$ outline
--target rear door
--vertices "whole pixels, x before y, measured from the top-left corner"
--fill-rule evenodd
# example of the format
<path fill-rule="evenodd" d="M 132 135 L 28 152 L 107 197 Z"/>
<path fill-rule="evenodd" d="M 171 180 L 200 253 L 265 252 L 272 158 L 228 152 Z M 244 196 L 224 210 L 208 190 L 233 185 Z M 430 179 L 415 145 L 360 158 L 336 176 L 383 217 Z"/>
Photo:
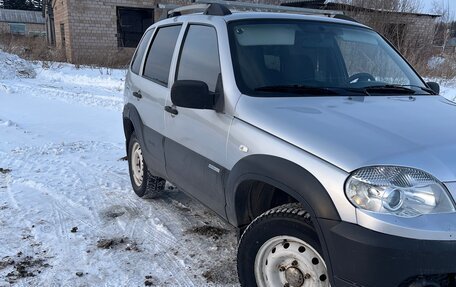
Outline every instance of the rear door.
<path fill-rule="evenodd" d="M 143 154 L 149 169 L 157 175 L 164 177 L 166 176 L 163 144 L 164 140 L 164 111 L 165 101 L 169 94 L 169 89 L 168 84 L 171 64 L 176 44 L 182 25 L 178 24 L 156 28 L 155 32 L 144 61 L 144 66 L 141 76 L 135 80 L 135 85 L 132 89 L 132 93 L 136 95 L 137 104 L 135 104 L 143 124 L 142 137 L 143 143 Z"/>
<path fill-rule="evenodd" d="M 166 135 L 165 144 L 166 166 L 167 173 L 170 180 L 208 206 L 219 214 L 225 217 L 225 202 L 223 182 L 226 171 L 222 165 L 226 160 L 225 148 L 228 132 L 232 117 L 222 112 L 217 112 L 213 110 L 205 110 L 176 107 L 178 114 L 165 113 L 165 129 Z M 210 91 L 223 94 L 221 79 L 221 73 L 217 34 L 216 30 L 213 26 L 197 24 L 188 24 L 176 67 L 175 80 L 197 80 L 205 82 L 208 86 Z M 173 105 L 169 96 L 166 105 Z"/>

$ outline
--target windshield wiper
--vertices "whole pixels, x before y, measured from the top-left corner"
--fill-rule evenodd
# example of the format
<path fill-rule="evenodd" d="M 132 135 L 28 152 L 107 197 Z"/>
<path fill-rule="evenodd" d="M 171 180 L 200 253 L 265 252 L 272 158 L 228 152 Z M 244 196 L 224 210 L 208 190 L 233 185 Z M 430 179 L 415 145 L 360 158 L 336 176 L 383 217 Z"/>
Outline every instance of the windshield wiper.
<path fill-rule="evenodd" d="M 302 95 L 302 94 L 313 95 L 339 95 L 340 93 L 330 89 L 310 86 L 300 85 L 278 85 L 274 86 L 267 86 L 256 88 L 255 87 L 254 91 L 265 92 L 273 92 L 290 93 Z"/>
<path fill-rule="evenodd" d="M 371 93 L 388 94 L 416 94 L 415 90 L 399 85 L 388 85 L 370 86 L 362 88 L 352 88 L 346 87 L 328 88 L 318 87 L 302 85 L 278 85 L 274 86 L 266 86 L 253 89 L 259 92 L 270 92 L 287 93 L 303 95 L 343 95 L 347 92 L 362 94 L 366 96 L 371 96 Z M 416 86 L 420 88 L 422 87 Z"/>
<path fill-rule="evenodd" d="M 431 94 L 432 95 L 437 95 L 433 90 L 429 88 L 416 85 L 396 85 L 394 86 L 407 87 L 418 88 L 422 90 Z"/>
<path fill-rule="evenodd" d="M 369 86 L 361 89 L 371 93 L 392 94 L 415 94 L 416 92 L 415 90 L 398 85 L 383 85 L 379 86 Z"/>

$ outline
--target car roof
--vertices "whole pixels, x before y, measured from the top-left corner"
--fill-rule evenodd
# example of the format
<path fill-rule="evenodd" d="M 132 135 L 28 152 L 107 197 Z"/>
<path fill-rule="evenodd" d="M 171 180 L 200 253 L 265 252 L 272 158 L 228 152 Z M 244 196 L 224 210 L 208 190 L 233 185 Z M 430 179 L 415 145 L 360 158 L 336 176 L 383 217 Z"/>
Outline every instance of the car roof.
<path fill-rule="evenodd" d="M 183 14 L 185 15 L 173 17 L 156 22 L 152 27 L 172 24 L 177 22 L 196 21 L 212 21 L 216 22 L 222 20 L 226 22 L 230 22 L 240 20 L 253 20 L 276 19 L 296 20 L 311 21 L 331 23 L 336 23 L 349 25 L 359 27 L 369 28 L 369 27 L 354 21 L 345 20 L 326 16 L 322 15 L 308 15 L 288 13 L 268 12 L 234 12 L 231 14 L 223 16 L 219 16 L 205 15 L 201 13 Z"/>

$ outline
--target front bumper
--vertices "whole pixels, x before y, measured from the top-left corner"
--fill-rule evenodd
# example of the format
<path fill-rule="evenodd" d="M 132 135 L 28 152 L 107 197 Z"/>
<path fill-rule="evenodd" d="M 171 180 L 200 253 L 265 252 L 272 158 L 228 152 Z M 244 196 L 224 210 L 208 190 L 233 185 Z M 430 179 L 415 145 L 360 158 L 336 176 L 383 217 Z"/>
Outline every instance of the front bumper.
<path fill-rule="evenodd" d="M 418 287 L 431 286 L 452 287 L 456 286 L 455 280 L 456 268 L 456 237 L 454 241 L 420 240 L 406 238 L 379 233 L 354 224 L 321 219 L 319 222 L 324 234 L 333 275 L 333 283 L 337 287 L 353 286 L 378 287 Z M 436 285 L 428 284 L 429 282 L 438 284 Z"/>

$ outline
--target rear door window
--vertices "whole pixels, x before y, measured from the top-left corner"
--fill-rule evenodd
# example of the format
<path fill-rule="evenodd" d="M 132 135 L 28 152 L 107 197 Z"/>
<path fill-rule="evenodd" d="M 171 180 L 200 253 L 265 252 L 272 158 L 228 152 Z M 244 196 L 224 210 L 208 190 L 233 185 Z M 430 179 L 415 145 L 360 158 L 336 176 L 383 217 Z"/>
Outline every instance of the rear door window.
<path fill-rule="evenodd" d="M 141 41 L 133 58 L 131 66 L 131 71 L 136 74 L 140 74 L 139 73 L 143 58 L 144 58 L 144 54 L 148 45 L 152 35 L 155 29 L 149 29 L 144 35 Z"/>
<path fill-rule="evenodd" d="M 157 32 L 147 56 L 143 76 L 146 78 L 164 86 L 168 86 L 168 81 L 172 58 L 177 40 L 181 29 L 181 25 L 177 25 L 173 26 L 160 27 Z"/>

